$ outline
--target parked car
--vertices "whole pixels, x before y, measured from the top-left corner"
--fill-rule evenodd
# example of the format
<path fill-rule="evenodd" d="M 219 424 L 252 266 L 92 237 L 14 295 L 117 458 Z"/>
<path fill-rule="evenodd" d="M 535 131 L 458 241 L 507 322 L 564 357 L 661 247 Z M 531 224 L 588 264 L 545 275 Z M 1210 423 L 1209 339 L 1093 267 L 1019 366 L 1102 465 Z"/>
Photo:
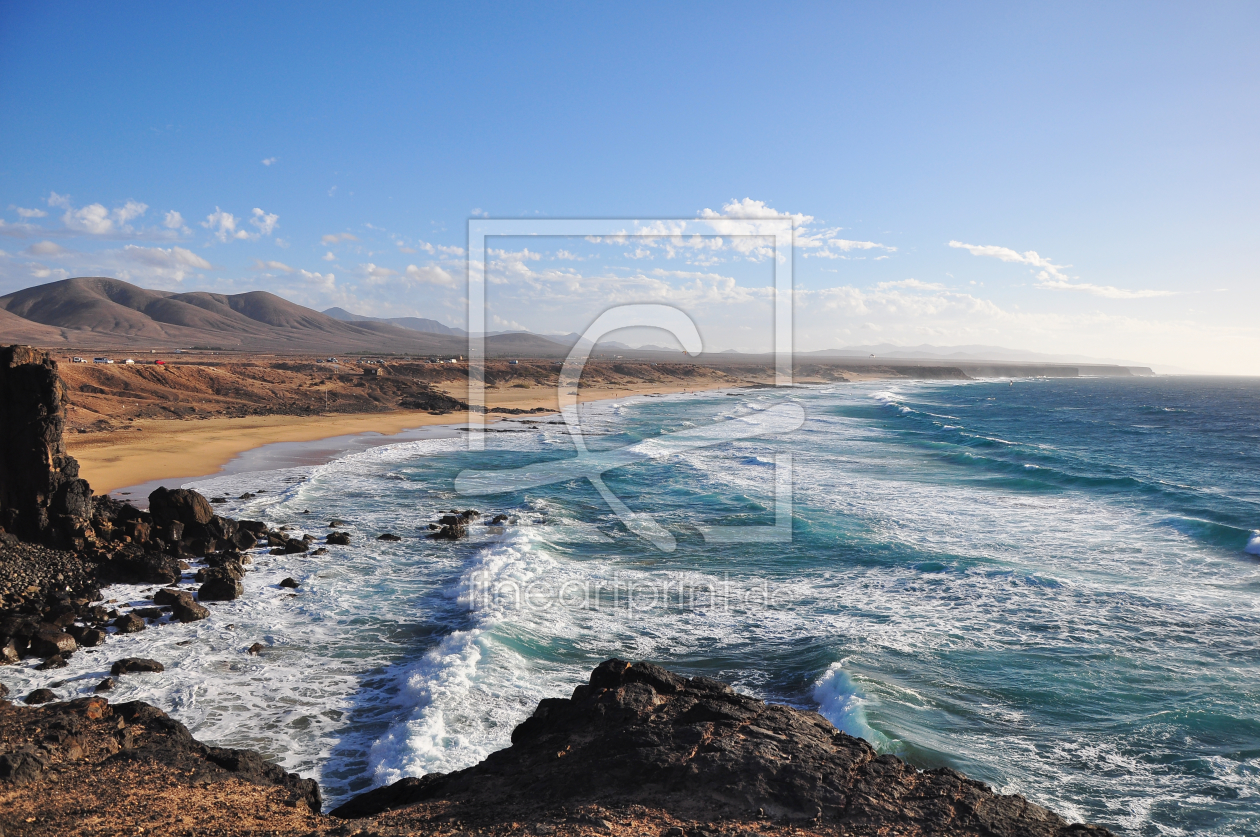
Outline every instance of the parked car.
<path fill-rule="evenodd" d="M 153 364 L 158 365 L 165 365 L 165 364 L 164 360 L 158 359 L 153 361 Z"/>
<path fill-rule="evenodd" d="M 114 362 L 112 359 L 104 357 L 93 357 L 93 363 L 104 364 L 113 364 Z"/>
<path fill-rule="evenodd" d="M 75 356 L 71 359 L 73 363 L 83 363 L 86 361 L 81 357 Z"/>
<path fill-rule="evenodd" d="M 124 362 L 125 365 L 134 365 L 135 363 L 134 359 L 130 358 L 127 358 Z"/>

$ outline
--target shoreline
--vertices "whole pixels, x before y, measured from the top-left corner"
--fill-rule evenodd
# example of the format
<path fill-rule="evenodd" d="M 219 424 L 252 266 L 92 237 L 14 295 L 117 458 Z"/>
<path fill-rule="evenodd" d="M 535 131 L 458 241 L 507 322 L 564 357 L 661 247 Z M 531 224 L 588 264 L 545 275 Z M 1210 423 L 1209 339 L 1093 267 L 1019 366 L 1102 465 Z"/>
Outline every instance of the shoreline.
<path fill-rule="evenodd" d="M 284 416 L 136 421 L 138 428 L 93 434 L 87 439 L 67 438 L 68 451 L 80 462 L 80 473 L 97 491 L 145 507 L 148 493 L 160 485 L 177 486 L 228 474 L 321 464 L 357 450 L 419 439 L 452 437 L 469 424 L 468 412 L 434 415 L 416 411 L 394 411 L 377 413 L 326 414 L 315 416 Z M 580 403 L 734 388 L 728 383 L 713 382 L 711 386 L 592 389 L 579 395 Z M 553 417 L 559 411 L 554 409 L 544 413 L 486 415 L 487 425 L 511 419 Z M 518 402 L 510 406 L 527 409 L 537 405 L 529 404 Z"/>

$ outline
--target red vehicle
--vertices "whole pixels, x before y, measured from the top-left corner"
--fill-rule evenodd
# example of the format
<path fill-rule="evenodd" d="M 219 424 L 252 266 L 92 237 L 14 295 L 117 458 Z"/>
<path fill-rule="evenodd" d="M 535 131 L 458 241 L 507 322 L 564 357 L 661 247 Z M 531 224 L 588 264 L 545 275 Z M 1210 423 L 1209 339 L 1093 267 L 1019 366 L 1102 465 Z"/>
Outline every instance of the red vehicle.
<path fill-rule="evenodd" d="M 160 360 L 155 360 L 152 362 L 156 365 L 164 365 L 165 363 L 164 361 L 159 359 Z"/>

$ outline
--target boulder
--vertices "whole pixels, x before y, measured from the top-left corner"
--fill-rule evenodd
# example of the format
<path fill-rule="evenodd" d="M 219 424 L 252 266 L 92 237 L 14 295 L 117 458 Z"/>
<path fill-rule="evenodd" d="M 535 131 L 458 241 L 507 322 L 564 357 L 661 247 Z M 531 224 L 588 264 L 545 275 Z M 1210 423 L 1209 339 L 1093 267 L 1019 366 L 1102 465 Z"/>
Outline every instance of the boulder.
<path fill-rule="evenodd" d="M 377 540 L 380 541 L 397 542 L 402 540 L 401 536 L 391 533 L 384 533 L 377 536 Z"/>
<path fill-rule="evenodd" d="M 326 537 L 325 542 L 330 545 L 350 545 L 350 534 L 347 532 L 333 532 Z"/>
<path fill-rule="evenodd" d="M 194 600 L 191 593 L 182 590 L 171 604 L 173 618 L 182 623 L 187 623 L 204 619 L 210 615 L 210 611 L 205 607 Z"/>
<path fill-rule="evenodd" d="M 187 526 L 206 526 L 215 515 L 207 499 L 195 491 L 188 489 L 168 489 L 160 486 L 149 495 L 149 509 L 155 520 L 164 525 L 177 521 Z"/>
<path fill-rule="evenodd" d="M 118 616 L 112 623 L 120 634 L 134 633 L 142 631 L 147 627 L 144 619 L 135 613 Z"/>
<path fill-rule="evenodd" d="M 300 586 L 298 581 L 291 577 L 287 577 L 278 583 L 278 586 L 284 588 L 296 589 Z"/>
<path fill-rule="evenodd" d="M 49 625 L 41 625 L 31 637 L 29 648 L 31 654 L 44 658 L 48 658 L 58 655 L 69 655 L 77 649 L 75 638 L 60 628 Z"/>
<path fill-rule="evenodd" d="M 216 568 L 205 571 L 204 582 L 198 592 L 198 598 L 202 601 L 231 601 L 243 595 L 244 589 L 240 581 L 223 569 Z"/>
<path fill-rule="evenodd" d="M 141 672 L 160 673 L 164 671 L 164 665 L 155 660 L 144 658 L 123 658 L 112 664 L 110 671 L 111 675 L 116 677 L 124 674 Z"/>
<path fill-rule="evenodd" d="M 41 688 L 33 691 L 24 699 L 24 702 L 31 705 L 47 703 L 56 700 L 56 695 L 52 690 L 45 688 Z"/>
<path fill-rule="evenodd" d="M 98 693 L 108 691 L 113 689 L 115 685 L 115 680 L 111 677 L 107 677 L 98 683 L 95 688 L 94 691 Z"/>
<path fill-rule="evenodd" d="M 309 547 L 308 542 L 304 539 L 289 538 L 285 541 L 283 546 L 285 554 L 294 554 L 307 552 Z"/>

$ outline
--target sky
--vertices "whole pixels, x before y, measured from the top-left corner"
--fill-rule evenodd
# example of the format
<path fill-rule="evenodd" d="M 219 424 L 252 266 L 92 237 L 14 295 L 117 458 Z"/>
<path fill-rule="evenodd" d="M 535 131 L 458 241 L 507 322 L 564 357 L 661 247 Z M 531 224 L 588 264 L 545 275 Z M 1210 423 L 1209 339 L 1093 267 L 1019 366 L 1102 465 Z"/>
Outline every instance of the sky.
<path fill-rule="evenodd" d="M 693 314 L 708 350 L 761 350 L 771 345 L 774 266 L 790 257 L 794 282 L 794 340 L 800 351 L 861 345 L 994 345 L 1224 374 L 1260 374 L 1260 6 L 1253 3 L 667 4 L 99 4 L 14 2 L 0 3 L 0 293 L 73 276 L 105 275 L 162 290 L 271 291 L 301 304 L 378 316 L 423 316 L 462 326 L 469 219 L 624 219 L 623 240 L 488 241 L 488 324 L 544 332 L 582 331 L 602 308 L 619 301 L 672 303 Z M 797 237 L 790 256 L 757 243 L 757 220 L 791 216 Z"/>

